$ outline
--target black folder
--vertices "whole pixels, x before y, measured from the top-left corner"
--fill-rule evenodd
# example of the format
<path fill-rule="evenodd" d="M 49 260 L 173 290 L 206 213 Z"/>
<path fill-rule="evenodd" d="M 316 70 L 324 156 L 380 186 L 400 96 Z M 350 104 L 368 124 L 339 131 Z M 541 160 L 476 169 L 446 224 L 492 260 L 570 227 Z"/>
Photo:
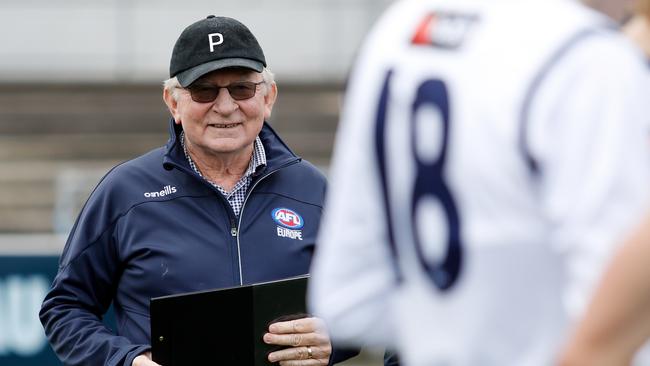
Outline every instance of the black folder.
<path fill-rule="evenodd" d="M 150 303 L 152 356 L 154 361 L 164 366 L 208 365 L 225 366 L 262 366 L 273 365 L 267 359 L 268 353 L 283 347 L 264 344 L 262 338 L 271 323 L 299 318 L 306 316 L 306 292 L 308 275 L 288 279 L 230 288 L 189 293 L 153 298 Z"/>

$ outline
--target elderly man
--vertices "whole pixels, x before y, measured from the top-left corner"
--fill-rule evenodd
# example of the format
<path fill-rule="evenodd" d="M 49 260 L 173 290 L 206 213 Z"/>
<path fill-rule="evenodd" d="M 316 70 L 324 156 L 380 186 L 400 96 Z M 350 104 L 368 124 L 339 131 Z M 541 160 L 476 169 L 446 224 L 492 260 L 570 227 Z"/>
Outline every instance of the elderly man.
<path fill-rule="evenodd" d="M 324 176 L 312 165 L 294 154 L 265 121 L 270 117 L 277 94 L 277 88 L 257 40 L 246 26 L 231 18 L 210 16 L 187 27 L 178 38 L 171 57 L 170 79 L 165 81 L 163 97 L 173 117 L 170 123 L 170 139 L 166 145 L 116 167 L 104 177 L 85 205 L 62 253 L 58 274 L 43 304 L 40 316 L 53 349 L 66 365 L 155 365 L 150 356 L 149 298 L 177 293 L 227 287 L 279 279 L 308 273 L 321 212 L 326 183 Z M 291 346 L 269 354 L 269 361 L 295 365 L 323 365 L 334 362 L 331 343 L 322 322 L 314 317 L 272 324 L 263 341 L 271 344 Z M 102 324 L 101 318 L 112 302 L 115 309 L 117 325 L 116 335 Z M 292 214 L 290 222 L 277 216 L 279 211 Z"/>

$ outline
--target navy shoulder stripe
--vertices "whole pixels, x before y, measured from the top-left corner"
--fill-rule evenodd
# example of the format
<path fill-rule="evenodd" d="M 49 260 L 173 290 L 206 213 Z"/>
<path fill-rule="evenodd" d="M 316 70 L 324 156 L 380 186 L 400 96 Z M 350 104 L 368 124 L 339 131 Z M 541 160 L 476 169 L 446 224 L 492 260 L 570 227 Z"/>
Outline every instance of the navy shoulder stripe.
<path fill-rule="evenodd" d="M 537 176 L 540 172 L 540 167 L 538 162 L 533 156 L 530 150 L 527 137 L 531 105 L 542 82 L 550 73 L 553 69 L 572 48 L 582 41 L 604 30 L 617 30 L 613 24 L 608 23 L 599 26 L 581 30 L 571 36 L 563 43 L 559 47 L 543 65 L 539 70 L 528 88 L 520 112 L 519 147 L 521 153 L 525 161 L 531 172 Z"/>

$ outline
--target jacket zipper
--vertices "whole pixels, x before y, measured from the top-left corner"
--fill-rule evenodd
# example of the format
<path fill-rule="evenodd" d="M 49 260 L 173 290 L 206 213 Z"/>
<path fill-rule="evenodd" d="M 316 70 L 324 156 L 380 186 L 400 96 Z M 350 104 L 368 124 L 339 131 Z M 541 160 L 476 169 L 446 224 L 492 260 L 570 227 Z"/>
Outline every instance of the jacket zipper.
<path fill-rule="evenodd" d="M 231 227 L 230 232 L 231 236 L 236 237 L 238 233 L 238 226 L 236 220 L 233 218 L 231 218 L 230 221 Z"/>
<path fill-rule="evenodd" d="M 240 280 L 240 285 L 244 285 L 243 278 L 243 274 L 241 260 L 241 251 L 240 244 L 239 227 L 241 227 L 241 223 L 245 207 L 248 200 L 253 191 L 258 184 L 265 179 L 275 173 L 284 168 L 299 162 L 301 159 L 297 159 L 272 171 L 264 175 L 257 180 L 250 189 L 247 194 L 240 210 L 239 219 L 236 227 L 231 227 L 231 235 L 236 236 L 237 247 L 238 261 Z"/>
<path fill-rule="evenodd" d="M 179 164 L 172 163 L 176 168 L 190 175 L 195 177 L 204 184 L 209 187 L 213 190 L 219 193 L 218 190 L 203 177 L 197 174 L 195 171 L 187 169 Z M 238 226 L 236 220 L 231 215 L 230 220 L 230 233 L 232 237 L 236 237 L 238 233 Z M 228 204 L 227 199 L 223 198 L 225 201 L 225 207 L 229 207 L 229 202 Z M 269 175 L 274 172 L 273 170 Z"/>
<path fill-rule="evenodd" d="M 230 217 L 230 233 L 232 237 L 236 237 L 239 273 L 240 277 L 240 285 L 243 285 L 243 274 L 241 262 L 241 253 L 239 231 L 239 227 L 241 226 L 241 222 L 246 204 L 255 187 L 264 179 L 284 168 L 297 163 L 301 160 L 298 158 L 260 177 L 253 185 L 247 194 L 241 208 L 238 222 L 234 218 Z M 209 185 L 213 189 L 217 190 L 209 184 L 207 181 L 193 171 L 186 168 L 175 163 L 171 164 L 191 175 L 195 176 L 204 182 L 204 184 Z M 225 205 L 229 205 L 228 201 Z"/>

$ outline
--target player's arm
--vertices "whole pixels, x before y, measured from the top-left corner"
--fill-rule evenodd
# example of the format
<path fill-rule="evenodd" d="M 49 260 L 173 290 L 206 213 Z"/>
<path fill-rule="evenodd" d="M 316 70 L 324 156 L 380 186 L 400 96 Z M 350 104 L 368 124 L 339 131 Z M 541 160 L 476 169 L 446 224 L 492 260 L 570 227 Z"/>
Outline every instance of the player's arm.
<path fill-rule="evenodd" d="M 629 365 L 635 353 L 650 335 L 650 254 L 650 214 L 644 220 L 641 226 L 626 242 L 612 262 L 601 283 L 586 313 L 560 359 L 560 366 L 592 365 L 597 366 L 614 366 Z"/>

